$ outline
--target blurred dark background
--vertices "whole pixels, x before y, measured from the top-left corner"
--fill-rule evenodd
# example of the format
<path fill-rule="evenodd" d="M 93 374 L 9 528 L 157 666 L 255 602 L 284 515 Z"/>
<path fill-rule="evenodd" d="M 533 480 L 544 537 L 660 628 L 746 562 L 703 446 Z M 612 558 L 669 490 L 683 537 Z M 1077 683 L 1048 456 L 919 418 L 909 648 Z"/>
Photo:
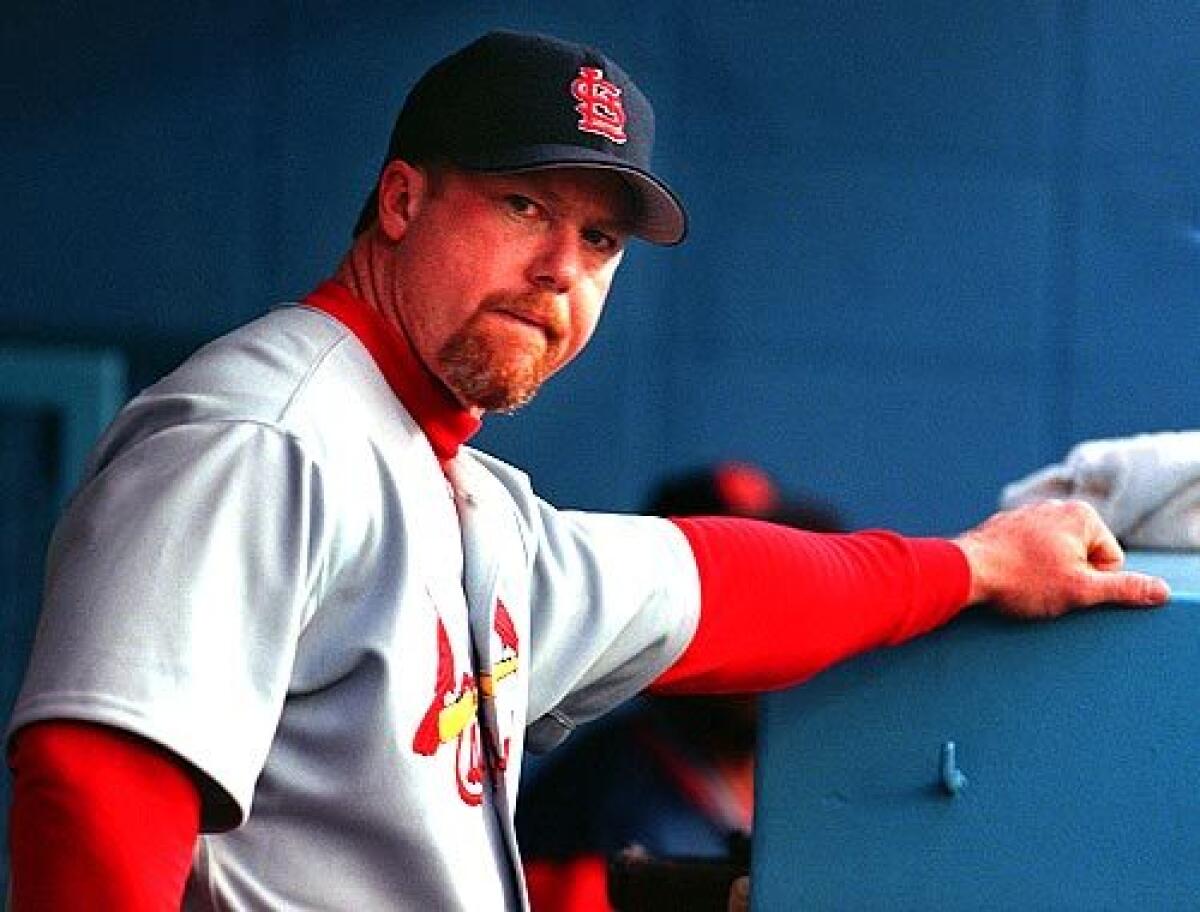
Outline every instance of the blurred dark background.
<path fill-rule="evenodd" d="M 989 513 L 1002 484 L 1060 456 L 1077 439 L 1200 425 L 1200 400 L 1189 387 L 1200 336 L 1200 21 L 1191 2 L 744 2 L 470 3 L 253 0 L 181 4 L 123 0 L 20 2 L 7 5 L 0 37 L 0 198 L 3 202 L 0 295 L 0 696 L 6 718 L 35 612 L 45 535 L 73 472 L 74 447 L 121 399 L 157 378 L 203 341 L 313 287 L 340 259 L 407 86 L 432 62 L 493 26 L 535 29 L 602 46 L 624 65 L 657 104 L 660 168 L 689 204 L 693 234 L 681 249 L 632 248 L 592 348 L 518 418 L 493 418 L 477 443 L 528 470 L 541 493 L 562 506 L 633 510 L 653 480 L 680 467 L 729 458 L 753 460 L 794 490 L 814 492 L 836 504 L 852 526 L 888 525 L 911 533 L 952 533 Z"/>

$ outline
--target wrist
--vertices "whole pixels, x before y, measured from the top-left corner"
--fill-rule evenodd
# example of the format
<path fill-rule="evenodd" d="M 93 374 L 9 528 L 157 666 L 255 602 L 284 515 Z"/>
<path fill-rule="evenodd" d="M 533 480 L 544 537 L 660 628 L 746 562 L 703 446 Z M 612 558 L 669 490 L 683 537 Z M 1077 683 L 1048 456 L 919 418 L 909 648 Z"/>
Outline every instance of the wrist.
<path fill-rule="evenodd" d="M 968 532 L 950 540 L 961 551 L 967 563 L 969 578 L 967 605 L 972 605 L 988 600 L 990 592 L 986 582 L 986 546 L 974 533 Z"/>

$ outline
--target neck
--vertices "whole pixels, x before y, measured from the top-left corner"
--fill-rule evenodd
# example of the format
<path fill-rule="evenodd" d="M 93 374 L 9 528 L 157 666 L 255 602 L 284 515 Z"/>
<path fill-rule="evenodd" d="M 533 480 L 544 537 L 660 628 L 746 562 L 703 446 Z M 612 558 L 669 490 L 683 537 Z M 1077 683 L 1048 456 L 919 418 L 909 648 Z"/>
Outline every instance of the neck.
<path fill-rule="evenodd" d="M 357 239 L 334 273 L 333 280 L 351 291 L 357 298 L 368 306 L 396 332 L 403 336 L 413 354 L 432 377 L 438 377 L 434 368 L 414 345 L 404 318 L 402 303 L 394 289 L 399 287 L 393 258 L 385 248 L 388 242 L 380 235 L 378 226 L 372 226 Z M 442 383 L 439 378 L 438 383 L 475 419 L 482 420 L 484 409 L 463 404 L 456 394 Z"/>
<path fill-rule="evenodd" d="M 389 319 L 387 313 L 376 304 L 357 293 L 343 281 L 340 269 L 336 277 L 320 286 L 304 300 L 306 304 L 327 314 L 346 326 L 366 349 L 396 396 L 421 427 L 443 466 L 455 457 L 460 445 L 470 438 L 480 427 L 479 415 L 463 407 L 444 385 L 419 359 L 399 322 Z"/>
<path fill-rule="evenodd" d="M 372 307 L 376 312 L 383 313 L 382 302 L 386 299 L 384 277 L 391 271 L 382 266 L 385 261 L 377 254 L 380 244 L 377 227 L 373 226 L 358 237 L 335 271 L 332 279 L 350 290 L 358 299 Z"/>

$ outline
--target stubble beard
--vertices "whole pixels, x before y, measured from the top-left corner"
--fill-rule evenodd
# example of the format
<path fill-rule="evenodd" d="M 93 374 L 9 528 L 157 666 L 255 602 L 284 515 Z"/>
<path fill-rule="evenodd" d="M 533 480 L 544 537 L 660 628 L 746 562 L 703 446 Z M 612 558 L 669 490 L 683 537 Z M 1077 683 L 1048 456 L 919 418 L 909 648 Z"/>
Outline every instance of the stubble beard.
<path fill-rule="evenodd" d="M 544 381 L 554 372 L 560 332 L 552 331 L 551 337 L 542 344 L 532 341 L 516 341 L 488 333 L 481 325 L 487 311 L 502 307 L 520 309 L 533 305 L 522 304 L 522 299 L 497 299 L 489 301 L 444 343 L 437 355 L 441 378 L 462 403 L 485 410 L 511 414 L 532 400 Z"/>

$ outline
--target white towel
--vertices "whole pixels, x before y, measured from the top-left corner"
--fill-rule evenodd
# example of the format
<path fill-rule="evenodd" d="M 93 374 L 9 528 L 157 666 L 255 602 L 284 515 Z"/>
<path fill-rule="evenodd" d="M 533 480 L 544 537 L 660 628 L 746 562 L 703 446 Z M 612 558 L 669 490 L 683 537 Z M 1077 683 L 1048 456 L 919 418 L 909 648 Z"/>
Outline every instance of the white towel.
<path fill-rule="evenodd" d="M 1062 464 L 1051 465 L 1004 487 L 999 501 L 1004 509 L 1048 498 L 1072 498 L 1085 500 L 1094 506 L 1118 538 L 1129 548 L 1185 550 L 1200 549 L 1200 431 L 1145 433 L 1130 437 L 1087 441 L 1073 447 Z"/>

